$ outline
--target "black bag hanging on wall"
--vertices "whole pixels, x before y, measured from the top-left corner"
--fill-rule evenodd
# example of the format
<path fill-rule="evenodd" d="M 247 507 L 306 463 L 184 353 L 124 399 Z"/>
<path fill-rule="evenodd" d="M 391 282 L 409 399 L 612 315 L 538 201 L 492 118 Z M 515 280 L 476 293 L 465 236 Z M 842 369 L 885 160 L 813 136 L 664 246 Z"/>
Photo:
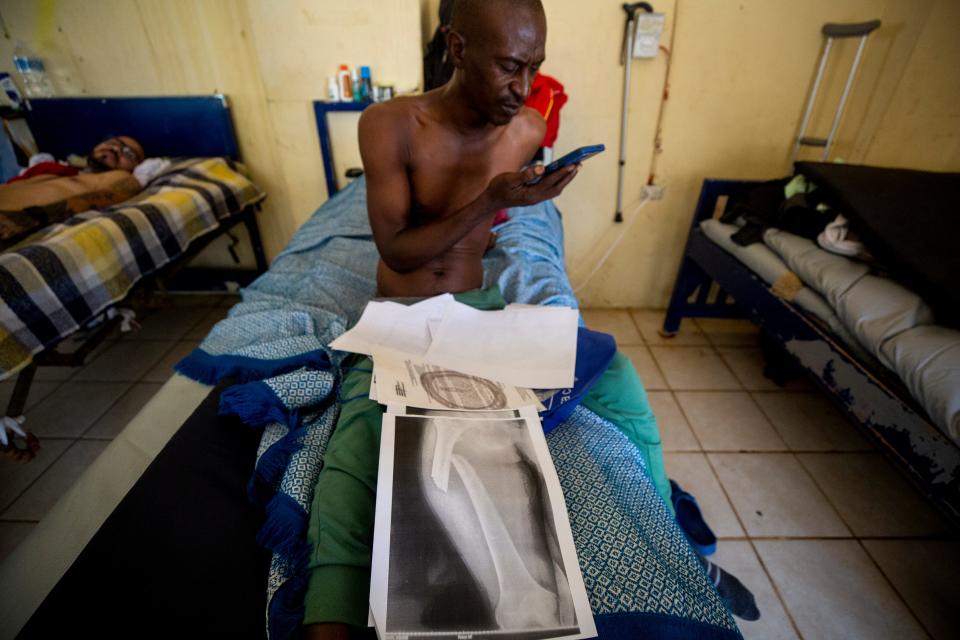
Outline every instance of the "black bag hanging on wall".
<path fill-rule="evenodd" d="M 425 56 L 423 60 L 424 90 L 428 91 L 443 85 L 452 77 L 453 68 L 446 55 L 446 36 L 451 20 L 454 0 L 441 0 L 439 8 L 439 24 L 426 48 Z"/>

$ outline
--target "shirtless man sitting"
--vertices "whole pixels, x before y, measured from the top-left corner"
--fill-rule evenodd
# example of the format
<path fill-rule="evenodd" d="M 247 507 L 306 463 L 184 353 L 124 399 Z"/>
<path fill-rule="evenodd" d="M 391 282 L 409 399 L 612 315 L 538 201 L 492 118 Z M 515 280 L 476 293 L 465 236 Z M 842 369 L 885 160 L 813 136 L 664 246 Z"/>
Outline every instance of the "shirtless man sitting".
<path fill-rule="evenodd" d="M 376 278 L 380 296 L 427 296 L 471 290 L 483 284 L 482 256 L 492 242 L 491 225 L 496 212 L 504 208 L 531 205 L 558 196 L 576 175 L 578 166 L 567 167 L 533 185 L 526 184 L 544 171 L 540 165 L 521 170 L 532 159 L 545 134 L 545 122 L 537 112 L 524 106 L 533 79 L 544 59 L 546 21 L 540 1 L 457 0 L 448 37 L 448 52 L 455 69 L 452 79 L 442 87 L 419 96 L 403 97 L 368 108 L 359 121 L 359 141 L 367 183 L 368 214 L 380 257 Z"/>
<path fill-rule="evenodd" d="M 359 122 L 359 140 L 367 184 L 368 215 L 380 256 L 377 272 L 379 296 L 419 297 L 468 291 L 483 286 L 482 256 L 492 243 L 491 225 L 496 213 L 503 208 L 531 205 L 558 196 L 576 175 L 579 166 L 566 167 L 530 186 L 529 182 L 544 173 L 542 166 L 523 168 L 531 161 L 545 134 L 545 122 L 537 112 L 524 106 L 532 81 L 544 59 L 546 20 L 540 0 L 457 0 L 447 38 L 448 53 L 456 70 L 448 84 L 422 95 L 398 98 L 366 109 Z M 322 600 L 359 598 L 359 615 L 364 613 L 369 576 L 352 589 L 345 586 L 353 560 L 342 560 L 343 572 L 314 573 L 308 593 L 305 635 L 312 638 L 345 638 L 349 634 L 347 625 L 334 622 L 336 605 L 317 605 Z M 327 466 L 316 487 L 310 537 L 314 547 L 314 560 L 332 555 L 325 547 L 334 537 L 355 540 L 351 516 L 338 523 L 316 521 L 327 511 L 316 502 L 335 502 L 341 476 L 353 474 L 338 465 L 339 437 L 349 438 L 364 427 L 355 422 L 341 432 L 341 422 L 327 450 Z M 366 453 L 375 467 L 379 437 L 379 417 L 373 417 L 376 447 Z M 342 494 L 338 499 L 355 507 L 356 502 Z"/>

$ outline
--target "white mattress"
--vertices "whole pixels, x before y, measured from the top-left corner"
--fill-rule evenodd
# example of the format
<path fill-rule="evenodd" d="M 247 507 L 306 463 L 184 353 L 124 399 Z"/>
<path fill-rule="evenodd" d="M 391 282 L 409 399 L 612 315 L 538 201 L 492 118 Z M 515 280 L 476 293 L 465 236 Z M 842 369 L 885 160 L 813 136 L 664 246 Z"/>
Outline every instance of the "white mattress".
<path fill-rule="evenodd" d="M 764 244 L 757 243 L 746 246 L 739 245 L 731 240 L 731 236 L 738 231 L 739 227 L 711 219 L 701 223 L 700 227 L 709 238 L 734 256 L 771 286 L 790 274 L 790 270 L 781 258 Z M 795 303 L 802 309 L 821 321 L 823 325 L 832 331 L 860 357 L 870 361 L 869 356 L 859 348 L 858 343 L 848 331 L 826 300 L 809 287 L 802 286 L 789 297 L 790 301 Z"/>
<path fill-rule="evenodd" d="M 960 440 L 960 331 L 936 325 L 933 313 L 920 297 L 891 279 L 875 276 L 865 264 L 823 250 L 810 240 L 776 229 L 768 229 L 764 235 L 764 241 L 803 282 L 821 294 L 859 344 L 878 360 L 897 374 L 934 422 L 956 440 Z"/>
<path fill-rule="evenodd" d="M 155 395 L 141 411 L 86 470 L 72 488 L 67 491 L 28 536 L 6 559 L 0 567 L 0 638 L 13 638 L 64 574 L 106 519 L 173 435 L 207 396 L 212 388 L 175 374 Z"/>

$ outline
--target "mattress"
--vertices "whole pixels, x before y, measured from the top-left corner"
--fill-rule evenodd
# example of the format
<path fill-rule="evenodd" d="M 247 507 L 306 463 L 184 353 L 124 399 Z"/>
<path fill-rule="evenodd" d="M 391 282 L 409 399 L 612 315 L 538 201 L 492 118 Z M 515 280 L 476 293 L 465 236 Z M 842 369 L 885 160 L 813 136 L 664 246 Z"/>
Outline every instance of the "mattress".
<path fill-rule="evenodd" d="M 739 230 L 738 226 L 723 223 L 714 218 L 701 223 L 700 227 L 706 236 L 744 264 L 771 286 L 780 297 L 795 303 L 823 326 L 831 331 L 860 357 L 869 362 L 873 360 L 848 331 L 826 300 L 819 293 L 804 285 L 775 252 L 765 245 L 757 243 L 744 246 L 735 243 L 730 237 Z"/>
<path fill-rule="evenodd" d="M 106 309 L 123 298 L 138 281 L 181 256 L 195 239 L 216 229 L 222 220 L 261 200 L 265 194 L 245 176 L 243 167 L 222 158 L 182 160 L 152 181 L 139 195 L 118 205 L 79 214 L 35 234 L 16 247 L 0 255 L 0 379 L 7 378 L 28 364 L 34 355 L 74 333 Z"/>
<path fill-rule="evenodd" d="M 859 346 L 897 375 L 934 422 L 955 440 L 960 440 L 960 331 L 938 325 L 932 310 L 919 296 L 892 279 L 874 275 L 865 264 L 825 251 L 809 240 L 777 229 L 768 229 L 764 235 L 764 241 L 802 281 L 821 295 Z"/>

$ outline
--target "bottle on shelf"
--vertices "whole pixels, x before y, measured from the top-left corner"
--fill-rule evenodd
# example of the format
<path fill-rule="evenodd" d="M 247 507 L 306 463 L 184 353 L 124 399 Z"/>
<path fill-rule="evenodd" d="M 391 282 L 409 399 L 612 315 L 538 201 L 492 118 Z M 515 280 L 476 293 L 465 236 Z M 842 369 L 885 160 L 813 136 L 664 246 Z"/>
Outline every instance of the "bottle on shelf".
<path fill-rule="evenodd" d="M 340 101 L 345 102 L 351 102 L 353 98 L 351 75 L 348 66 L 344 64 L 341 64 L 337 76 L 339 88 Z"/>
<path fill-rule="evenodd" d="M 362 95 L 362 89 L 358 71 L 355 67 L 351 72 L 352 88 L 352 96 L 353 102 L 360 102 L 363 100 Z"/>
<path fill-rule="evenodd" d="M 13 62 L 21 81 L 27 98 L 50 97 L 54 95 L 52 83 L 47 75 L 43 62 L 21 42 L 15 46 Z"/>
<path fill-rule="evenodd" d="M 360 66 L 360 73 L 361 83 L 362 101 L 372 101 L 374 96 L 373 93 L 373 89 L 370 66 Z"/>
<path fill-rule="evenodd" d="M 340 101 L 340 96 L 339 85 L 335 76 L 333 76 L 328 78 L 327 95 L 327 102 L 336 102 Z"/>

